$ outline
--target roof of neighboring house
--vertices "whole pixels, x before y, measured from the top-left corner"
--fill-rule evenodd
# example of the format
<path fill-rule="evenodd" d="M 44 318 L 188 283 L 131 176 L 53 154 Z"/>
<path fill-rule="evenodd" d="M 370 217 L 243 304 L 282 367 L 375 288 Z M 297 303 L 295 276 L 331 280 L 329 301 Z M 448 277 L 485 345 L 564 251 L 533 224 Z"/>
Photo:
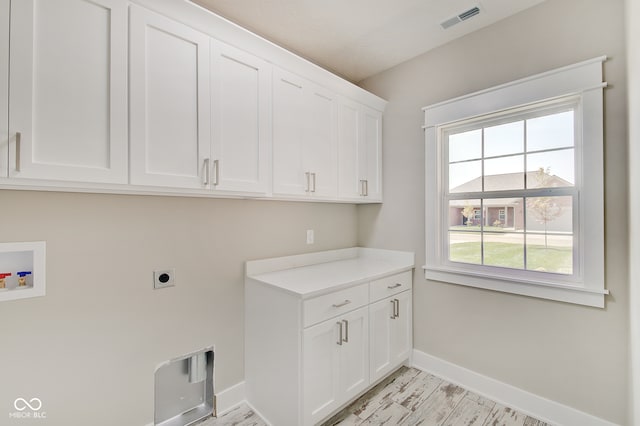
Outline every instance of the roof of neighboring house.
<path fill-rule="evenodd" d="M 519 172 L 517 173 L 512 173 L 492 175 L 484 175 L 485 190 L 497 191 L 514 189 L 514 181 L 522 181 L 524 173 Z M 527 188 L 554 187 L 574 186 L 571 183 L 555 175 L 544 174 L 542 179 L 539 171 L 530 171 L 526 173 Z M 482 192 L 482 177 L 478 177 L 450 190 L 451 193 Z M 547 180 L 543 184 L 542 180 Z"/>

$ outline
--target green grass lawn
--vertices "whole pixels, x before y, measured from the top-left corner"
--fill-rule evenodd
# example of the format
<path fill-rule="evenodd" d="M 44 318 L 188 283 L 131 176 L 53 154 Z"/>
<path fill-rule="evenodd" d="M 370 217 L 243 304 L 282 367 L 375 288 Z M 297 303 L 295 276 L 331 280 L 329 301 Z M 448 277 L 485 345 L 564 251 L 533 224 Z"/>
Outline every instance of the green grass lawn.
<path fill-rule="evenodd" d="M 528 245 L 527 250 L 527 269 L 566 274 L 572 274 L 572 247 L 547 247 L 536 245 Z M 524 253 L 523 246 L 519 244 L 495 242 L 485 242 L 484 255 L 484 265 L 521 269 L 524 269 Z M 481 257 L 480 242 L 463 242 L 450 245 L 450 261 L 477 264 L 481 264 Z"/>

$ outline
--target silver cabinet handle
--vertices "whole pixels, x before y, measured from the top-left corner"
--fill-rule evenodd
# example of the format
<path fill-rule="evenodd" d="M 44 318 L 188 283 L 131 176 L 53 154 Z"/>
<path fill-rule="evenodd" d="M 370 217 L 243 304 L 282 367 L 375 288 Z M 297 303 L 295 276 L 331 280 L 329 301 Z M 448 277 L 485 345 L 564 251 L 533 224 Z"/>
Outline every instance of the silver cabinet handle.
<path fill-rule="evenodd" d="M 342 323 L 340 322 L 335 323 L 338 325 L 339 329 L 339 338 L 337 342 L 335 342 L 339 345 L 342 345 L 343 340 Z"/>
<path fill-rule="evenodd" d="M 368 193 L 368 180 L 364 180 L 364 194 L 362 195 L 366 196 L 370 195 Z"/>
<path fill-rule="evenodd" d="M 332 306 L 335 308 L 339 308 L 347 305 L 351 303 L 351 301 L 347 299 L 345 301 L 339 304 L 333 304 Z"/>
<path fill-rule="evenodd" d="M 16 164 L 15 165 L 15 169 L 16 171 L 20 171 L 21 165 L 21 132 L 17 132 L 16 135 L 16 147 L 15 160 Z"/>
<path fill-rule="evenodd" d="M 343 322 L 345 326 L 345 333 L 344 337 L 343 342 L 348 343 L 349 341 L 349 322 L 346 320 L 342 320 L 342 324 Z"/>
<path fill-rule="evenodd" d="M 316 173 L 311 173 L 312 181 L 312 188 L 310 192 L 316 193 Z"/>
<path fill-rule="evenodd" d="M 305 172 L 306 180 L 306 185 L 305 192 L 310 192 L 310 177 L 311 173 L 309 172 Z"/>
<path fill-rule="evenodd" d="M 388 289 L 394 289 L 402 286 L 402 284 L 401 283 L 397 283 L 391 286 L 387 286 Z"/>
<path fill-rule="evenodd" d="M 395 302 L 395 298 L 394 300 L 390 300 L 390 302 L 392 305 L 392 313 L 390 317 L 390 319 L 394 319 L 396 318 L 395 313 L 396 313 Z"/>
<path fill-rule="evenodd" d="M 359 181 L 360 185 L 360 195 L 362 196 L 366 195 L 365 194 L 364 184 L 365 180 L 361 180 Z"/>
<path fill-rule="evenodd" d="M 214 180 L 213 185 L 217 186 L 219 183 L 219 171 L 220 167 L 219 160 L 214 160 L 213 164 L 214 166 Z"/>
<path fill-rule="evenodd" d="M 204 170 L 204 179 L 203 184 L 205 185 L 209 185 L 210 181 L 210 159 L 208 158 L 207 157 L 204 161 L 204 166 L 203 164 Z"/>
<path fill-rule="evenodd" d="M 398 299 L 394 299 L 394 317 L 397 318 L 399 317 L 399 301 Z"/>

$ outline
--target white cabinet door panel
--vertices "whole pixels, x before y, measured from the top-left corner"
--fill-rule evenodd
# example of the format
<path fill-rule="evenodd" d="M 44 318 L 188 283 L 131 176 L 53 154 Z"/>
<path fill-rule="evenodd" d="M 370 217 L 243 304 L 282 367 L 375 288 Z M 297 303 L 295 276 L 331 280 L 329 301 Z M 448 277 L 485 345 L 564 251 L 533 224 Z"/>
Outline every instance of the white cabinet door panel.
<path fill-rule="evenodd" d="M 342 325 L 339 320 L 330 320 L 305 329 L 303 333 L 303 365 L 304 425 L 315 424 L 336 408 L 340 400 L 339 386 L 340 382 L 340 352 L 341 346 L 338 342 L 340 338 L 340 329 Z"/>
<path fill-rule="evenodd" d="M 271 87 L 270 65 L 261 59 L 216 41 L 212 46 L 212 71 L 211 75 L 213 114 L 213 129 L 214 189 L 219 190 L 247 192 L 266 194 L 268 190 L 270 167 L 271 125 Z"/>
<path fill-rule="evenodd" d="M 338 105 L 338 113 L 337 117 L 338 127 L 338 136 L 339 186 L 339 198 L 356 199 L 361 197 L 360 173 L 361 169 L 361 130 L 360 126 L 361 116 L 358 105 L 348 102 L 345 100 L 341 100 Z"/>
<path fill-rule="evenodd" d="M 303 159 L 305 154 L 304 149 L 305 126 L 306 122 L 304 89 L 305 82 L 295 76 L 278 69 L 274 69 L 273 76 L 273 193 L 279 194 L 305 195 L 307 191 Z"/>
<path fill-rule="evenodd" d="M 410 356 L 412 345 L 412 306 L 411 289 L 369 305 L 370 329 L 370 378 L 373 382 L 383 377 L 397 367 Z"/>
<path fill-rule="evenodd" d="M 364 140 L 362 148 L 365 152 L 362 156 L 364 162 L 361 166 L 361 179 L 366 180 L 365 194 L 368 201 L 382 201 L 382 113 L 365 108 L 363 112 L 363 129 L 362 131 Z"/>
<path fill-rule="evenodd" d="M 210 158 L 210 146 L 209 37 L 190 28 L 150 11 L 131 5 L 131 184 L 193 188 L 202 188 L 207 186 L 208 172 L 205 168 Z"/>
<path fill-rule="evenodd" d="M 24 0 L 11 3 L 10 107 L 10 144 L 9 173 L 11 177 L 90 182 L 127 183 L 127 129 L 126 122 L 127 100 L 127 2 L 122 0 Z"/>
<path fill-rule="evenodd" d="M 0 0 L 0 178 L 8 176 L 8 148 L 9 142 L 8 113 L 9 91 L 8 87 L 9 81 L 9 20 L 10 0 Z"/>
<path fill-rule="evenodd" d="M 311 184 L 310 193 L 313 197 L 332 198 L 337 198 L 337 156 L 336 123 L 336 103 L 333 94 L 318 87 L 310 87 L 305 100 L 307 105 L 305 118 L 307 123 L 304 141 L 305 170 L 311 174 Z"/>
<path fill-rule="evenodd" d="M 340 378 L 341 400 L 344 401 L 354 397 L 369 385 L 369 324 L 368 307 L 364 307 L 345 315 L 341 319 L 344 323 L 344 332 L 345 342 L 343 342 L 340 353 Z"/>
<path fill-rule="evenodd" d="M 409 357 L 412 349 L 412 302 L 411 291 L 405 291 L 394 296 L 393 299 L 397 299 L 397 315 L 395 319 L 391 321 L 391 339 L 390 346 L 391 350 L 390 354 L 392 364 L 395 366 Z"/>

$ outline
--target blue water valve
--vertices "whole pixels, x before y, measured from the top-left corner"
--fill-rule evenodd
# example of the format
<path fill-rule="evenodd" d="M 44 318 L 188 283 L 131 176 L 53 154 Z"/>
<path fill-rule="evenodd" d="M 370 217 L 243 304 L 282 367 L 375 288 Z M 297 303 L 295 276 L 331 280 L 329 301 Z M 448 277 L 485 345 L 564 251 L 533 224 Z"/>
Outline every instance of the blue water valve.
<path fill-rule="evenodd" d="M 21 271 L 16 273 L 16 274 L 19 278 L 18 279 L 18 285 L 19 287 L 23 287 L 26 286 L 26 277 L 27 275 L 31 275 L 33 273 L 30 271 Z"/>

